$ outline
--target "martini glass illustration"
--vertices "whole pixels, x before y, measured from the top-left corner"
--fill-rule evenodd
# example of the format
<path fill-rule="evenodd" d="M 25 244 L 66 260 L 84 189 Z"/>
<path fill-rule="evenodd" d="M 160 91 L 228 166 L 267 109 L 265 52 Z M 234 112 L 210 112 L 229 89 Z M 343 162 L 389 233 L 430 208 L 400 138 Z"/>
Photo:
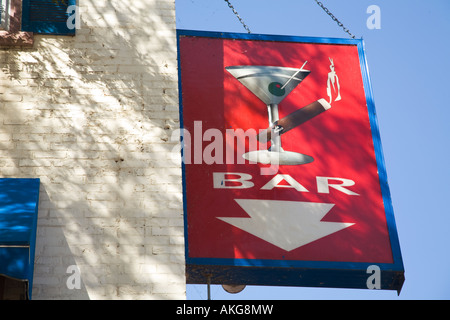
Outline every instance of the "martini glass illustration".
<path fill-rule="evenodd" d="M 279 120 L 278 106 L 311 72 L 303 68 L 307 62 L 306 61 L 300 69 L 294 68 L 270 66 L 229 66 L 224 68 L 264 103 L 267 105 L 268 112 L 269 126 L 273 126 L 274 123 Z M 271 136 L 271 147 L 267 150 L 261 150 L 253 151 L 243 154 L 244 158 L 250 161 L 265 164 L 296 165 L 311 163 L 315 159 L 310 156 L 295 152 L 285 151 L 282 147 L 280 135 L 276 131 L 276 126 Z"/>

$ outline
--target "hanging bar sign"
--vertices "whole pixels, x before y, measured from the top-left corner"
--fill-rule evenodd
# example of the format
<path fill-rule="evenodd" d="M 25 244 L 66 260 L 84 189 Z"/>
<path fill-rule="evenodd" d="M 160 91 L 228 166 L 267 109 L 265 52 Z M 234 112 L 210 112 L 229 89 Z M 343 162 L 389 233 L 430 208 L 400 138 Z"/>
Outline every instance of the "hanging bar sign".
<path fill-rule="evenodd" d="M 183 184 L 187 283 L 207 284 L 289 286 L 385 289 L 400 291 L 404 281 L 404 271 L 389 190 L 370 83 L 362 40 L 218 33 L 178 30 L 181 141 Z"/>

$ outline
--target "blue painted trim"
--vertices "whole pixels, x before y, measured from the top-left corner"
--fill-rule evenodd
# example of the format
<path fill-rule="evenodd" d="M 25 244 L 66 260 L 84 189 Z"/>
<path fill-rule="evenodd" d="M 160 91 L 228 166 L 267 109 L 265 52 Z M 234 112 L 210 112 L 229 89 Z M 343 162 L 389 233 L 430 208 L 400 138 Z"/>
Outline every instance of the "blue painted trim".
<path fill-rule="evenodd" d="M 391 248 L 393 256 L 394 264 L 397 270 L 404 270 L 397 231 L 392 203 L 391 195 L 389 187 L 385 162 L 383 152 L 378 122 L 376 112 L 372 87 L 370 77 L 365 50 L 364 40 L 362 40 L 358 47 L 359 54 L 364 87 L 372 134 L 372 138 L 374 145 L 377 166 L 385 213 L 390 239 Z"/>
<path fill-rule="evenodd" d="M 21 31 L 28 31 L 32 32 L 28 29 L 31 29 L 30 22 L 29 23 L 30 9 L 29 0 L 22 0 L 22 22 Z"/>
<path fill-rule="evenodd" d="M 32 295 L 32 291 L 34 268 L 34 264 L 38 211 L 40 179 L 28 179 L 0 178 L 0 245 L 0 273 L 15 279 L 28 281 L 28 298 L 31 299 Z"/>
<path fill-rule="evenodd" d="M 286 270 L 295 269 L 301 270 L 314 269 L 320 274 L 325 271 L 345 272 L 350 271 L 363 272 L 371 265 L 375 264 L 390 277 L 396 279 L 393 289 L 400 290 L 404 280 L 403 275 L 404 270 L 389 188 L 381 142 L 372 89 L 365 52 L 363 39 L 322 38 L 294 36 L 272 35 L 240 33 L 232 33 L 186 30 L 177 30 L 177 43 L 179 49 L 179 39 L 183 36 L 204 37 L 224 39 L 233 39 L 290 42 L 326 44 L 356 45 L 358 50 L 360 65 L 368 110 L 371 129 L 380 181 L 381 189 L 394 263 L 369 263 L 318 261 L 265 260 L 247 259 L 192 258 L 189 257 L 189 251 L 187 220 L 186 195 L 185 167 L 182 163 L 183 175 L 183 186 L 185 245 L 186 262 L 187 266 L 204 266 L 210 268 L 237 267 L 241 273 L 248 268 L 254 270 L 260 267 L 273 268 L 273 276 L 280 276 L 279 267 Z M 180 56 L 178 51 L 180 120 L 180 127 L 183 128 L 183 116 Z M 316 286 L 322 286 L 318 282 Z"/>
<path fill-rule="evenodd" d="M 182 177 L 183 199 L 183 208 L 184 216 L 183 214 L 184 224 L 185 253 L 186 262 L 189 256 L 188 247 L 189 249 L 188 242 L 188 233 L 187 210 L 187 205 L 186 186 L 185 165 L 182 154 L 180 152 L 182 171 Z M 180 52 L 179 47 L 180 47 L 179 43 L 181 34 L 177 29 L 177 56 L 178 76 L 179 98 L 179 114 L 180 130 L 184 130 L 183 111 L 182 91 L 181 72 Z M 181 139 L 181 131 L 180 134 L 180 141 L 181 149 L 184 150 L 184 140 Z"/>
<path fill-rule="evenodd" d="M 288 260 L 242 259 L 204 258 L 187 258 L 187 263 L 192 265 L 227 266 L 254 267 L 269 267 L 292 268 L 306 268 L 329 269 L 361 270 L 366 270 L 371 265 L 375 265 L 379 266 L 381 270 L 394 271 L 403 271 L 403 269 L 397 269 L 395 264 L 366 262 L 361 263 L 357 262 L 342 262 L 320 261 L 308 261 Z"/>
<path fill-rule="evenodd" d="M 336 44 L 357 45 L 363 40 L 357 39 L 329 38 L 325 37 L 313 37 L 295 36 L 281 35 L 259 34 L 237 33 L 216 32 L 206 31 L 199 31 L 191 30 L 177 29 L 177 36 L 187 36 L 204 37 L 224 39 L 256 40 L 267 41 L 290 42 L 318 43 L 321 44 Z"/>

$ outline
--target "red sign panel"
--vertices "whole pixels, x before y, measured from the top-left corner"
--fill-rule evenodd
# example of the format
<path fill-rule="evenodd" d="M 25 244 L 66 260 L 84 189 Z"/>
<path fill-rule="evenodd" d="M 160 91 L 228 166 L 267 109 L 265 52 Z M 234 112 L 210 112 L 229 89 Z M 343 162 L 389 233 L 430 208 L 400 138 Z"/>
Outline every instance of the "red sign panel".
<path fill-rule="evenodd" d="M 403 271 L 387 183 L 384 179 L 385 171 L 361 40 L 250 36 L 179 32 L 179 54 L 183 160 L 188 277 L 191 269 L 193 282 L 201 282 L 197 271 L 206 269 L 224 283 L 223 267 L 282 267 L 306 269 L 312 261 L 321 269 L 336 268 L 357 264 L 361 270 L 367 265 L 380 265 L 382 269 L 397 268 L 403 276 Z M 252 284 L 271 284 L 263 281 L 252 280 Z"/>

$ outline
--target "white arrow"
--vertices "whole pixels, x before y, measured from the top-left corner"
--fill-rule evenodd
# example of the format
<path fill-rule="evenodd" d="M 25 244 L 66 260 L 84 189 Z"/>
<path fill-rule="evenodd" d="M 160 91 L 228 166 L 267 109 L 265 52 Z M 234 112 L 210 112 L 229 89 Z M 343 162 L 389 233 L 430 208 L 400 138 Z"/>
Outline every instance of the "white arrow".
<path fill-rule="evenodd" d="M 233 217 L 219 217 L 217 218 L 245 231 L 274 245 L 286 251 L 290 251 L 353 225 L 355 223 L 325 222 L 321 220 L 332 208 L 335 204 L 290 201 L 268 200 L 240 199 L 234 199 L 247 213 L 250 217 L 241 218 Z"/>

